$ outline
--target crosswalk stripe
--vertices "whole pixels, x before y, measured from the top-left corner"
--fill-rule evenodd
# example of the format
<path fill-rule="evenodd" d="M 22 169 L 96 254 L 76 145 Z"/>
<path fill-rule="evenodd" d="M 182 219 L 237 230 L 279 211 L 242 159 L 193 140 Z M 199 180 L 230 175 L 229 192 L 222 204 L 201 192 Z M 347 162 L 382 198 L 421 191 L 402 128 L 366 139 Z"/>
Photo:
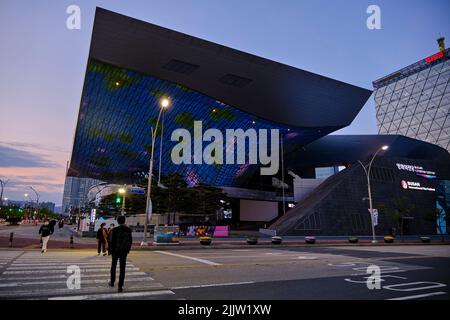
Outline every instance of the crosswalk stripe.
<path fill-rule="evenodd" d="M 111 265 L 111 262 L 105 263 L 99 263 L 81 262 L 70 262 L 66 263 L 56 263 L 36 264 L 18 264 L 14 263 L 9 266 L 12 267 L 21 267 L 25 268 L 25 267 L 44 266 L 52 266 L 71 265 L 81 265 L 86 266 L 95 265 L 106 266 Z"/>
<path fill-rule="evenodd" d="M 55 273 L 67 273 L 67 269 L 57 269 L 55 270 L 24 270 L 4 271 L 3 274 L 24 274 L 43 273 L 50 273 L 48 272 Z M 95 268 L 91 269 L 81 268 L 81 272 L 95 272 L 106 271 L 104 272 L 110 271 L 110 268 L 103 268 L 105 269 Z M 127 267 L 126 271 L 137 271 L 140 269 L 135 267 L 130 268 Z"/>
<path fill-rule="evenodd" d="M 0 297 L 3 298 L 18 298 L 18 299 L 26 297 L 30 298 L 33 297 L 45 297 L 61 295 L 76 294 L 74 293 L 83 294 L 88 294 L 111 293 L 112 290 L 117 290 L 117 289 L 109 287 L 106 282 L 102 285 L 90 286 L 86 287 L 82 285 L 80 289 L 56 288 L 47 288 L 43 289 L 39 288 L 34 289 L 28 288 L 27 289 L 2 292 L 0 292 Z M 159 283 L 152 283 L 141 285 L 137 284 L 133 286 L 127 284 L 127 279 L 125 279 L 125 287 L 128 290 L 139 291 L 155 289 L 161 288 L 164 286 Z"/>
<path fill-rule="evenodd" d="M 70 265 L 55 265 L 51 266 L 40 266 L 20 267 L 15 267 L 13 266 L 8 268 L 7 270 L 28 270 L 32 269 L 33 270 L 47 270 L 64 269 L 68 269 L 66 268 Z M 112 264 L 108 264 L 102 265 L 93 264 L 91 265 L 81 265 L 78 267 L 83 268 L 101 268 L 110 267 L 111 265 Z M 131 264 L 130 264 L 126 266 L 133 267 L 135 266 Z M 78 266 L 77 264 L 73 264 L 73 265 Z"/>
<path fill-rule="evenodd" d="M 95 285 L 85 286 L 84 287 L 82 283 L 80 289 L 71 289 L 58 287 L 48 288 L 50 287 L 42 288 L 37 287 L 33 288 L 15 288 L 14 291 L 10 290 L 6 291 L 0 291 L 0 298 L 5 298 L 38 297 L 49 297 L 58 295 L 75 294 L 105 293 L 109 293 L 115 289 L 108 286 L 107 282 L 103 282 L 105 283 Z M 130 291 L 140 291 L 156 289 L 162 288 L 164 286 L 162 284 L 155 282 L 148 283 L 142 284 L 138 283 L 134 283 L 134 285 L 128 284 L 126 277 L 125 279 L 125 288 Z"/>
<path fill-rule="evenodd" d="M 0 282 L 13 281 L 35 280 L 44 280 L 48 279 L 52 280 L 57 279 L 67 279 L 68 274 L 60 274 L 62 275 L 41 276 L 37 276 L 37 277 L 33 275 L 30 277 L 15 277 L 3 276 L 0 278 Z M 82 274 L 81 277 L 83 279 L 85 278 L 110 277 L 110 273 L 108 272 L 103 272 L 105 273 L 95 274 Z M 137 271 L 139 272 L 127 272 L 126 275 L 127 278 L 131 276 L 143 276 L 148 275 L 144 272 Z"/>
<path fill-rule="evenodd" d="M 33 281 L 29 282 L 16 282 L 4 283 L 0 283 L 0 288 L 7 287 L 15 287 L 33 285 L 47 285 L 62 284 L 66 285 L 68 281 Z M 91 284 L 106 283 L 106 279 L 99 279 L 85 280 L 81 279 L 81 285 L 87 284 Z M 128 282 L 154 281 L 154 279 L 150 277 L 142 277 L 136 278 L 132 277 L 130 278 L 128 277 L 126 280 Z"/>
<path fill-rule="evenodd" d="M 159 291 L 148 291 L 136 292 L 114 293 L 106 294 L 86 295 L 55 297 L 48 298 L 50 300 L 98 300 L 103 299 L 124 298 L 141 297 L 161 295 L 171 295 L 176 294 L 170 290 L 161 290 Z"/>

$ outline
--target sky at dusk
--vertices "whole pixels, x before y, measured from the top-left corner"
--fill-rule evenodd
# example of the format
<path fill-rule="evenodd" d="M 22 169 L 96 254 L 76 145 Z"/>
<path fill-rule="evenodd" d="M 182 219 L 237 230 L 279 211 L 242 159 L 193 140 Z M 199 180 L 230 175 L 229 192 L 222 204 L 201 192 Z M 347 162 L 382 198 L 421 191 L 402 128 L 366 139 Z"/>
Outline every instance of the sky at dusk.
<path fill-rule="evenodd" d="M 24 200 L 23 194 L 30 191 L 27 186 L 32 186 L 41 193 L 41 201 L 51 201 L 61 205 L 66 163 L 70 158 L 88 54 L 94 15 L 97 6 L 260 56 L 366 88 L 372 89 L 372 81 L 437 52 L 436 38 L 440 35 L 447 37 L 450 44 L 450 1 L 388 0 L 335 0 L 331 1 L 315 0 L 306 1 L 296 0 L 161 0 L 68 1 L 58 0 L 0 0 L 0 179 L 9 179 L 4 196 L 14 200 Z M 339 131 L 338 134 L 377 134 L 373 97 L 371 97 L 351 126 Z M 67 30 L 66 25 L 66 8 L 73 3 L 81 8 L 81 30 Z M 381 30 L 370 30 L 366 28 L 367 8 L 371 3 L 381 7 Z"/>

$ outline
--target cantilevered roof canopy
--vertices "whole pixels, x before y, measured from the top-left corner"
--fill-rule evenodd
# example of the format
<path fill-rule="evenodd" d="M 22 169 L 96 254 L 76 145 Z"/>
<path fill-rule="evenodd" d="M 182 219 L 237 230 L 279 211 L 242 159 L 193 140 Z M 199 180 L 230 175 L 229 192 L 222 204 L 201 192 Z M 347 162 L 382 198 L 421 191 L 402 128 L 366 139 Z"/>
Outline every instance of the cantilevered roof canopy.
<path fill-rule="evenodd" d="M 158 26 L 103 9 L 97 7 L 89 57 L 117 66 L 147 74 L 163 80 L 175 82 L 251 114 L 262 118 L 292 126 L 305 127 L 345 126 L 350 124 L 368 99 L 372 91 L 289 66 Z"/>
<path fill-rule="evenodd" d="M 194 120 L 202 120 L 204 129 L 215 128 L 223 132 L 227 129 L 279 129 L 283 137 L 285 153 L 294 152 L 303 146 L 351 123 L 370 96 L 371 91 L 252 55 L 98 8 L 96 12 L 91 44 L 68 176 L 89 177 L 109 182 L 128 183 L 148 172 L 150 146 L 150 128 L 155 125 L 161 97 L 170 97 L 171 106 L 164 114 L 164 143 L 160 150 L 159 135 L 155 151 L 155 171 L 166 173 L 177 172 L 185 176 L 190 184 L 201 182 L 219 185 L 235 186 L 252 176 L 258 166 L 245 164 L 223 165 L 176 165 L 171 161 L 170 152 L 175 143 L 170 140 L 170 134 L 177 128 L 192 130 Z"/>

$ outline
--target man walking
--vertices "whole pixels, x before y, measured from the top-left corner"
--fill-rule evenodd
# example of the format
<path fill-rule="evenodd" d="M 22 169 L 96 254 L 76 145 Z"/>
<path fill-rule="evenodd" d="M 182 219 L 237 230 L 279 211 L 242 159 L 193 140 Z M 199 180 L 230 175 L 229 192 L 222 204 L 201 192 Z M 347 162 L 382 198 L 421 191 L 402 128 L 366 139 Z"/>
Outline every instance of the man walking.
<path fill-rule="evenodd" d="M 112 223 L 111 223 L 108 229 L 108 234 L 107 238 L 108 242 L 108 249 L 107 247 L 108 252 L 108 256 L 112 255 L 111 254 L 111 247 L 112 233 L 114 228 L 114 224 Z"/>
<path fill-rule="evenodd" d="M 111 264 L 111 278 L 109 284 L 109 286 L 113 287 L 115 282 L 116 276 L 116 270 L 117 262 L 119 259 L 120 265 L 119 279 L 118 288 L 118 292 L 122 292 L 123 290 L 124 281 L 125 277 L 126 259 L 132 245 L 132 232 L 130 228 L 125 225 L 125 216 L 120 216 L 117 220 L 119 226 L 113 229 L 111 240 L 112 266 Z"/>
<path fill-rule="evenodd" d="M 42 247 L 41 252 L 42 254 L 46 252 L 47 252 L 47 245 L 51 234 L 53 234 L 53 229 L 51 225 L 49 223 L 48 219 L 45 219 L 44 223 L 41 227 L 40 226 L 39 233 L 41 237 Z"/>

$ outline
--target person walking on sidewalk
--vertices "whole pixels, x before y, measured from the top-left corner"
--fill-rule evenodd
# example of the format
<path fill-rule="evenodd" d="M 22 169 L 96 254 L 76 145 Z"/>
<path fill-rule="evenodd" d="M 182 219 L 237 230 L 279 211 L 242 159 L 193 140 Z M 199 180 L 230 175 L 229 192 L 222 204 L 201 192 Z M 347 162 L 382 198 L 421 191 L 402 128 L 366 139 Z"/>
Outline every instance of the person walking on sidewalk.
<path fill-rule="evenodd" d="M 113 287 L 116 279 L 116 273 L 117 261 L 119 260 L 120 264 L 120 268 L 118 288 L 118 292 L 122 292 L 124 283 L 125 275 L 126 262 L 127 256 L 131 248 L 132 244 L 132 231 L 129 227 L 125 225 L 125 216 L 119 216 L 117 220 L 119 226 L 113 229 L 111 240 L 112 266 L 111 264 L 111 278 L 109 284 L 109 286 Z"/>
<path fill-rule="evenodd" d="M 106 224 L 104 223 L 103 222 L 97 232 L 97 236 L 96 236 L 98 244 L 98 256 L 100 256 L 101 252 L 103 252 L 103 256 L 106 256 L 107 255 L 106 250 L 106 245 L 108 236 L 106 228 L 105 229 Z"/>
<path fill-rule="evenodd" d="M 108 256 L 112 255 L 111 254 L 111 247 L 112 233 L 114 228 L 114 224 L 113 223 L 111 224 L 110 225 L 108 229 L 108 234 L 107 238 L 108 242 L 108 249 L 107 247 L 108 252 Z"/>
<path fill-rule="evenodd" d="M 41 252 L 42 254 L 46 252 L 47 252 L 47 245 L 51 234 L 53 234 L 53 230 L 54 230 L 50 224 L 48 219 L 47 218 L 44 222 L 44 224 L 40 227 L 39 231 L 39 235 L 41 236 L 42 245 Z"/>

